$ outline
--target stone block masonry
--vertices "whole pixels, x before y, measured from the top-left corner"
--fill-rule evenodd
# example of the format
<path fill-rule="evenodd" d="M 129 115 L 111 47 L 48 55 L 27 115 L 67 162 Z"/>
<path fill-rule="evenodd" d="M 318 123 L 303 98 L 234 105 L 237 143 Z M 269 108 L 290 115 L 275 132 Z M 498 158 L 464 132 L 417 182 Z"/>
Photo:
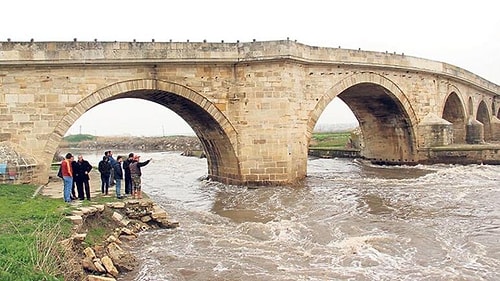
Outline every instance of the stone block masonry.
<path fill-rule="evenodd" d="M 314 126 L 327 105 L 335 98 L 340 98 L 349 106 L 358 119 L 364 138 L 364 146 L 360 150 L 361 156 L 372 161 L 404 164 L 422 163 L 428 160 L 428 148 L 437 145 L 468 144 L 468 139 L 480 143 L 496 143 L 500 134 L 500 87 L 466 70 L 444 63 L 403 55 L 334 48 L 314 47 L 287 40 L 279 41 L 236 43 L 172 42 L 0 42 L 0 141 L 12 144 L 16 151 L 24 151 L 36 161 L 32 172 L 16 176 L 15 182 L 45 183 L 48 178 L 51 160 L 63 136 L 74 122 L 90 109 L 107 101 L 124 98 L 141 98 L 160 104 L 174 111 L 188 123 L 199 138 L 207 157 L 209 177 L 222 183 L 261 185 L 280 185 L 298 182 L 306 176 L 308 146 Z"/>

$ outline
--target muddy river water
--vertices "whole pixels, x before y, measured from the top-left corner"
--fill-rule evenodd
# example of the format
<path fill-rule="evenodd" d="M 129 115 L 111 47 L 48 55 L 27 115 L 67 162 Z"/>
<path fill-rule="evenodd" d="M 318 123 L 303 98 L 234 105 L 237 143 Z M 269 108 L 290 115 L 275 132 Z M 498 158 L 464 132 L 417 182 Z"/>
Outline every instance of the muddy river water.
<path fill-rule="evenodd" d="M 138 257 L 138 270 L 121 276 L 119 280 L 372 280 L 500 280 L 500 166 L 476 165 L 441 165 L 406 167 L 375 166 L 361 161 L 349 159 L 308 159 L 308 178 L 299 186 L 271 187 L 259 187 L 231 186 L 199 180 L 207 171 L 206 159 L 180 156 L 178 152 L 142 153 L 142 161 L 152 157 L 154 162 L 143 168 L 143 189 L 151 198 L 168 211 L 172 219 L 180 222 L 180 227 L 172 230 L 157 230 L 143 233 L 130 245 Z"/>

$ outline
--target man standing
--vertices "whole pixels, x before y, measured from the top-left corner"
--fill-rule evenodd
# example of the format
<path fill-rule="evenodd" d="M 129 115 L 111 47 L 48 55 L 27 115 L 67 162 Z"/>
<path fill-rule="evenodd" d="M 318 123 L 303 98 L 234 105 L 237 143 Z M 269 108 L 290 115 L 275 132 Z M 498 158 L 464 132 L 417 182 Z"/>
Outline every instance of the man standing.
<path fill-rule="evenodd" d="M 109 185 L 112 186 L 115 184 L 114 175 L 114 173 L 113 168 L 116 162 L 116 161 L 113 156 L 111 150 L 107 151 L 105 151 L 104 155 L 107 157 L 110 164 L 112 168 L 110 172 Z"/>
<path fill-rule="evenodd" d="M 133 189 L 132 194 L 133 198 L 142 199 L 141 184 L 141 175 L 142 177 L 141 167 L 146 166 L 153 159 L 150 159 L 144 162 L 139 162 L 139 160 L 140 156 L 136 155 L 133 161 L 129 166 L 133 184 Z"/>
<path fill-rule="evenodd" d="M 84 200 L 86 195 L 87 200 L 90 200 L 89 174 L 92 169 L 92 167 L 88 161 L 84 160 L 82 155 L 79 155 L 77 160 L 73 166 L 74 179 L 76 183 L 78 196 L 79 200 Z"/>
<path fill-rule="evenodd" d="M 72 168 L 73 156 L 71 153 L 67 153 L 64 160 L 61 163 L 61 171 L 63 179 L 64 184 L 63 187 L 63 197 L 65 202 L 71 202 L 71 193 L 73 182 L 73 173 Z"/>
<path fill-rule="evenodd" d="M 103 159 L 99 162 L 98 167 L 98 169 L 101 175 L 101 188 L 102 194 L 108 195 L 109 183 L 111 170 L 112 168 L 110 164 L 107 156 L 103 156 Z"/>
<path fill-rule="evenodd" d="M 131 194 L 132 188 L 132 179 L 131 177 L 129 165 L 133 162 L 134 155 L 133 153 L 129 153 L 128 158 L 123 162 L 123 166 L 125 181 L 125 194 L 127 195 Z"/>
<path fill-rule="evenodd" d="M 114 164 L 113 169 L 114 173 L 114 177 L 116 184 L 116 196 L 118 199 L 122 199 L 124 197 L 122 197 L 120 192 L 121 186 L 121 182 L 123 178 L 123 173 L 121 165 L 122 161 L 123 161 L 122 156 L 118 156 L 116 161 Z"/>

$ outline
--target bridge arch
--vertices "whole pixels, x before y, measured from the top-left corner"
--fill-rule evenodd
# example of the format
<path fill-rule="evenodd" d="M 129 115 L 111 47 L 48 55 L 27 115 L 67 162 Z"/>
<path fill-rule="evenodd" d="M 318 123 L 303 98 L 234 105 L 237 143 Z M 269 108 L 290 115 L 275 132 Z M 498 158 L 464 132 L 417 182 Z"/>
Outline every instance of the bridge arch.
<path fill-rule="evenodd" d="M 476 118 L 479 121 L 483 124 L 484 132 L 484 140 L 487 141 L 491 140 L 492 136 L 491 125 L 491 115 L 487 105 L 485 101 L 483 99 L 479 104 L 477 111 Z"/>
<path fill-rule="evenodd" d="M 315 107 L 311 112 L 308 123 L 308 139 L 310 139 L 313 129 L 319 117 L 329 103 L 336 97 L 342 99 L 353 112 L 359 122 L 365 144 L 362 148 L 362 155 L 366 158 L 376 162 L 385 163 L 417 162 L 417 147 L 414 129 L 418 123 L 418 119 L 407 97 L 398 85 L 383 75 L 371 72 L 354 73 L 335 84 L 319 99 Z M 394 145 L 387 146 L 388 142 Z"/>
<path fill-rule="evenodd" d="M 241 177 L 239 161 L 237 155 L 237 131 L 218 107 L 206 98 L 189 88 L 178 84 L 166 81 L 153 79 L 140 79 L 119 82 L 97 90 L 84 98 L 72 108 L 68 112 L 60 121 L 51 134 L 44 150 L 51 158 L 64 135 L 74 122 L 88 110 L 102 103 L 123 98 L 138 98 L 154 102 L 169 108 L 180 116 L 189 124 L 200 140 L 207 156 L 208 168 L 208 175 L 215 180 L 225 183 L 232 183 Z"/>
<path fill-rule="evenodd" d="M 459 94 L 457 94 L 458 90 L 455 90 L 448 95 L 445 100 L 442 111 L 442 118 L 448 121 L 453 124 L 453 130 L 454 142 L 459 143 L 466 143 L 466 122 L 467 124 L 466 112 L 463 100 Z"/>

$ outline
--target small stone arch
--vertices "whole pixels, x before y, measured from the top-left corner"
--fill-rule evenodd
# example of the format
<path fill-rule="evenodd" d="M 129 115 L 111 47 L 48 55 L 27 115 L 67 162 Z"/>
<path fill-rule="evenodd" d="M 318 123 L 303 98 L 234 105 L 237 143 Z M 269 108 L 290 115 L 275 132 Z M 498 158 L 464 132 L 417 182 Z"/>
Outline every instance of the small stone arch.
<path fill-rule="evenodd" d="M 363 150 L 363 156 L 376 162 L 392 162 L 396 163 L 413 162 L 417 162 L 416 138 L 414 128 L 418 121 L 417 117 L 408 98 L 398 86 L 392 81 L 386 77 L 376 73 L 370 72 L 354 73 L 332 86 L 318 101 L 309 116 L 308 125 L 308 139 L 310 139 L 315 125 L 321 114 L 327 106 L 335 97 L 339 96 L 351 109 L 358 120 L 364 136 L 370 134 L 370 138 L 363 137 L 366 144 Z M 395 113 L 384 121 L 377 120 L 377 114 L 384 110 Z M 365 91 L 366 90 L 376 91 L 377 97 L 367 95 L 362 97 L 353 93 Z M 361 100 L 366 98 L 373 99 L 373 105 L 367 104 L 363 105 Z M 371 107 L 376 104 L 383 108 L 383 110 L 376 112 Z M 393 142 L 394 146 L 387 146 L 388 141 Z"/>
<path fill-rule="evenodd" d="M 488 141 L 491 140 L 492 136 L 491 123 L 491 115 L 488 107 L 485 101 L 483 99 L 479 104 L 477 111 L 476 118 L 477 120 L 483 124 L 484 134 L 484 141 Z"/>
<path fill-rule="evenodd" d="M 237 155 L 237 137 L 238 133 L 224 114 L 216 105 L 190 88 L 171 82 L 153 79 L 139 79 L 119 82 L 100 89 L 84 98 L 72 108 L 68 112 L 60 121 L 49 136 L 44 151 L 52 156 L 64 135 L 74 122 L 87 111 L 95 106 L 105 102 L 122 98 L 138 98 L 148 100 L 162 105 L 172 110 L 178 114 L 189 124 L 200 140 L 207 156 L 208 168 L 208 175 L 215 180 L 226 183 L 237 183 L 241 176 L 239 161 Z"/>
<path fill-rule="evenodd" d="M 459 91 L 455 90 L 448 95 L 445 100 L 443 104 L 442 113 L 442 118 L 453 124 L 453 135 L 455 143 L 466 143 L 466 126 L 467 122 L 466 113 L 465 107 L 460 95 L 456 93 Z"/>

